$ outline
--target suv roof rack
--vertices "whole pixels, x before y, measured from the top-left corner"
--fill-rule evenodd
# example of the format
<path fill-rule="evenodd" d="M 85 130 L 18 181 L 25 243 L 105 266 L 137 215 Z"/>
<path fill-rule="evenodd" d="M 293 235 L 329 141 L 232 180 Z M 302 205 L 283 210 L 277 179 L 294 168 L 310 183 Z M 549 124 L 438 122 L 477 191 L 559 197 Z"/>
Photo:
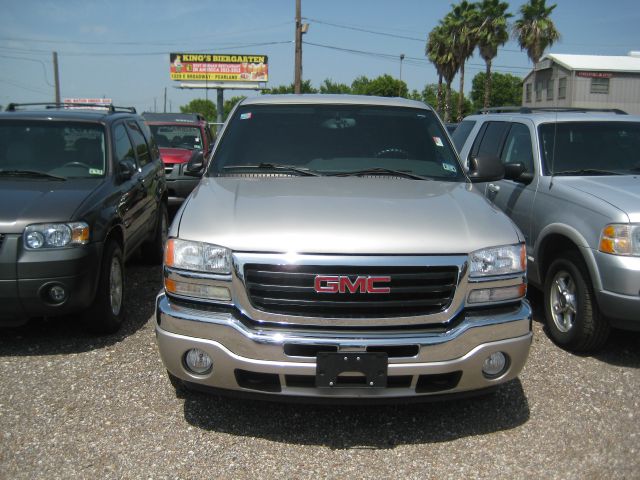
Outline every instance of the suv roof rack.
<path fill-rule="evenodd" d="M 613 109 L 599 108 L 564 107 L 532 107 L 510 106 L 504 106 L 500 107 L 492 107 L 476 111 L 475 114 L 506 113 L 525 113 L 548 112 L 580 112 L 584 113 L 593 112 L 597 112 L 614 113 L 620 115 L 627 115 L 627 112 L 620 109 L 612 108 Z"/>
<path fill-rule="evenodd" d="M 197 121 L 207 121 L 203 114 L 197 113 L 167 113 L 147 112 L 143 112 L 142 115 L 146 120 L 151 121 L 174 121 L 181 122 L 188 121 L 192 122 Z"/>
<path fill-rule="evenodd" d="M 135 107 L 130 107 L 116 106 L 112 104 L 90 103 L 67 103 L 45 102 L 38 102 L 34 103 L 9 103 L 4 111 L 16 111 L 20 107 L 37 106 L 41 106 L 47 109 L 63 109 L 86 108 L 86 107 L 107 109 L 109 113 L 127 112 L 128 113 L 136 113 Z"/>

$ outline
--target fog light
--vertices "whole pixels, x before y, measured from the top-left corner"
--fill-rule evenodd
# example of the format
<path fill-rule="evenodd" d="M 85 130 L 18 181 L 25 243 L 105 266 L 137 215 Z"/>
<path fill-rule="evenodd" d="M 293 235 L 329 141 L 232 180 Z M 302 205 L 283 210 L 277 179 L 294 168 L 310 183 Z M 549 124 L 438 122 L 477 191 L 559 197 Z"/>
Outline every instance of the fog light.
<path fill-rule="evenodd" d="M 506 355 L 502 352 L 495 352 L 485 359 L 482 367 L 482 371 L 485 377 L 490 378 L 496 378 L 502 375 L 506 370 L 508 366 L 508 360 Z"/>
<path fill-rule="evenodd" d="M 67 295 L 65 289 L 60 285 L 55 285 L 50 287 L 48 293 L 49 298 L 53 303 L 57 304 L 61 303 L 66 299 Z"/>
<path fill-rule="evenodd" d="M 205 374 L 211 371 L 213 362 L 209 355 L 205 352 L 199 349 L 195 348 L 187 351 L 185 355 L 185 363 L 188 369 L 193 373 L 200 374 L 200 375 Z"/>

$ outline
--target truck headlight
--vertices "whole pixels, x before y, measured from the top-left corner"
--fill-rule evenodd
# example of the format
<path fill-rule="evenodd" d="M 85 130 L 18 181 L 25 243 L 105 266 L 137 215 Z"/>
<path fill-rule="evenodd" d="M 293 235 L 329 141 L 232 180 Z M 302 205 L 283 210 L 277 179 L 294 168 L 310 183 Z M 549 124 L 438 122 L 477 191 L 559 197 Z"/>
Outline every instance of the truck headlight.
<path fill-rule="evenodd" d="M 29 225 L 25 229 L 23 237 L 23 242 L 26 249 L 33 250 L 56 248 L 61 248 L 70 246 L 83 245 L 89 243 L 89 227 L 87 223 L 83 222 L 73 222 L 71 223 L 60 223 L 38 224 Z"/>
<path fill-rule="evenodd" d="M 165 249 L 165 266 L 186 270 L 219 274 L 229 274 L 231 262 L 230 258 L 231 254 L 229 249 L 223 247 L 202 242 L 191 241 L 174 238 L 167 241 Z"/>
<path fill-rule="evenodd" d="M 470 253 L 470 278 L 474 278 L 501 275 L 522 273 L 526 271 L 526 249 L 524 243 L 520 244 L 501 246 L 484 249 Z"/>
<path fill-rule="evenodd" d="M 609 224 L 602 229 L 600 236 L 599 251 L 615 255 L 634 256 L 640 256 L 640 225 L 626 224 Z"/>

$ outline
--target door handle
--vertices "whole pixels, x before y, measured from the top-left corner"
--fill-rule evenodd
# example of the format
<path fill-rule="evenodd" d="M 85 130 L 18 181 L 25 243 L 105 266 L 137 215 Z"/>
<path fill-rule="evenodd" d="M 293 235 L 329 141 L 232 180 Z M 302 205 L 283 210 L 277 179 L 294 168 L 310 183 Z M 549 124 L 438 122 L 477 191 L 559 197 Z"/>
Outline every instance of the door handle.
<path fill-rule="evenodd" d="M 490 183 L 487 188 L 488 188 L 489 191 L 495 194 L 496 194 L 500 191 L 500 187 L 501 186 Z"/>

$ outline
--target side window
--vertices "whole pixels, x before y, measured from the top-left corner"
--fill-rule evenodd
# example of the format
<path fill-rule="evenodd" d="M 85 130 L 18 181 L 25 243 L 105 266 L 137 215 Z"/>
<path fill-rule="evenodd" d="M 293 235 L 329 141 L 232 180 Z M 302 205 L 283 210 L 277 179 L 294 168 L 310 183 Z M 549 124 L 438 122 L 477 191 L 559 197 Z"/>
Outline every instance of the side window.
<path fill-rule="evenodd" d="M 479 133 L 471 150 L 471 157 L 488 156 L 498 156 L 506 133 L 509 126 L 509 122 L 491 121 L 485 124 Z"/>
<path fill-rule="evenodd" d="M 134 120 L 128 120 L 127 123 L 128 130 L 131 135 L 132 140 L 134 144 L 139 166 L 142 168 L 150 162 L 151 162 L 151 155 L 145 139 L 141 129 L 139 125 Z"/>
<path fill-rule="evenodd" d="M 460 152 L 466 140 L 474 126 L 476 122 L 474 121 L 468 120 L 460 123 L 452 135 L 452 139 L 455 145 L 457 151 Z"/>
<path fill-rule="evenodd" d="M 116 163 L 118 163 L 128 157 L 135 162 L 135 155 L 132 144 L 125 128 L 123 124 L 121 123 L 115 126 L 113 131 L 114 135 Z"/>
<path fill-rule="evenodd" d="M 149 126 L 146 123 L 138 121 L 138 124 L 149 146 L 152 153 L 152 159 L 160 159 L 160 154 L 158 146 Z"/>
<path fill-rule="evenodd" d="M 528 127 L 522 124 L 514 123 L 511 128 L 508 134 L 505 142 L 505 146 L 502 152 L 501 159 L 504 164 L 515 163 L 521 163 L 525 166 L 526 172 L 533 173 L 533 153 L 530 133 Z"/>

